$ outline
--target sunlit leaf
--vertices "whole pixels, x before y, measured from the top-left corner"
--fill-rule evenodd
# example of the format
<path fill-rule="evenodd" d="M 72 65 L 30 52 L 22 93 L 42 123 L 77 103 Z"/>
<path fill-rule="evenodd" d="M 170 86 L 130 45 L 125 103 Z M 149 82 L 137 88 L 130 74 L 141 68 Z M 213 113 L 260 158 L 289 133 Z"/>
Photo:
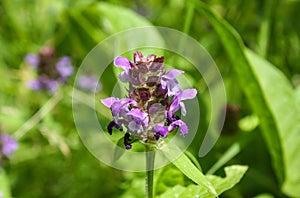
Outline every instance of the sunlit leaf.
<path fill-rule="evenodd" d="M 230 189 L 239 182 L 247 170 L 247 166 L 233 165 L 234 166 L 227 167 L 225 168 L 225 172 L 226 176 L 224 178 L 212 175 L 208 175 L 206 176 L 207 178 L 215 188 L 218 195 L 229 189 Z M 184 198 L 188 198 L 192 197 L 199 198 L 212 198 L 215 196 L 214 195 L 207 193 L 206 189 L 203 187 L 204 186 L 191 184 L 190 186 L 184 187 L 178 185 L 164 193 L 161 197 L 162 198 L 173 198 L 177 197 Z"/>
<path fill-rule="evenodd" d="M 160 151 L 164 154 L 166 158 L 172 162 L 179 170 L 194 182 L 204 187 L 205 190 L 210 194 L 214 196 L 217 196 L 217 194 L 214 187 L 210 182 L 204 175 L 192 162 L 176 145 L 175 145 L 166 144 L 160 148 Z M 180 154 L 181 152 L 181 155 L 177 155 Z"/>

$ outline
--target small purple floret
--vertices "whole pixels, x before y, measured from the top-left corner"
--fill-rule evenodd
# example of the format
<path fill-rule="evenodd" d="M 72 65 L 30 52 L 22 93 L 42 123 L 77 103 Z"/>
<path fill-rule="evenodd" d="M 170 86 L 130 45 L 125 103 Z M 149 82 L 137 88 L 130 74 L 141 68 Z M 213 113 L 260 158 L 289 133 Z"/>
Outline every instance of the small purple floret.
<path fill-rule="evenodd" d="M 27 84 L 30 89 L 34 90 L 38 90 L 42 89 L 42 86 L 39 80 L 30 80 Z"/>
<path fill-rule="evenodd" d="M 153 132 L 156 134 L 158 134 L 163 137 L 166 137 L 167 133 L 169 132 L 167 127 L 163 125 L 155 125 L 157 126 L 153 127 Z"/>
<path fill-rule="evenodd" d="M 172 69 L 166 74 L 162 76 L 161 84 L 163 89 L 168 89 L 168 96 L 173 96 L 177 94 L 180 90 L 179 84 L 177 80 L 176 79 L 177 76 L 183 74 L 181 73 L 185 73 L 183 71 L 175 69 Z"/>
<path fill-rule="evenodd" d="M 195 89 L 187 89 L 180 92 L 175 96 L 173 101 L 170 106 L 170 108 L 168 112 L 168 116 L 171 117 L 180 109 L 181 109 L 182 113 L 182 115 L 186 116 L 186 110 L 185 106 L 183 102 L 180 102 L 183 100 L 192 99 L 196 96 L 197 92 L 197 90 Z"/>
<path fill-rule="evenodd" d="M 188 132 L 188 128 L 186 124 L 186 123 L 181 120 L 177 120 L 173 122 L 172 122 L 168 128 L 169 131 L 172 131 L 175 127 L 179 127 L 183 136 L 186 136 Z"/>
<path fill-rule="evenodd" d="M 148 119 L 148 115 L 149 114 L 145 113 L 139 109 L 137 108 L 136 108 L 132 110 L 128 113 L 127 114 L 127 115 L 132 117 L 137 124 L 143 124 L 144 126 L 148 126 L 149 118 Z"/>
<path fill-rule="evenodd" d="M 24 59 L 24 61 L 30 65 L 35 69 L 37 69 L 40 62 L 40 60 L 38 56 L 34 54 L 27 54 Z"/>
<path fill-rule="evenodd" d="M 97 77 L 92 75 L 93 76 L 82 76 L 78 77 L 78 86 L 83 89 L 89 91 L 96 93 L 96 92 L 100 91 L 101 87 L 102 86 L 98 83 L 98 79 Z"/>
<path fill-rule="evenodd" d="M 119 79 L 123 82 L 128 82 L 130 81 L 129 72 L 130 67 L 131 69 L 130 62 L 127 58 L 119 56 L 115 58 L 114 63 L 116 67 L 120 67 L 121 68 L 125 70 L 118 75 Z"/>
<path fill-rule="evenodd" d="M 58 62 L 56 64 L 56 68 L 61 77 L 66 78 L 64 77 L 69 77 L 73 72 L 74 71 L 74 67 L 71 65 L 71 61 L 69 57 L 65 56 L 61 58 L 60 58 Z"/>
<path fill-rule="evenodd" d="M 0 137 L 0 150 L 3 155 L 7 157 L 11 155 L 18 147 L 18 143 L 9 135 L 5 134 L 1 134 Z"/>

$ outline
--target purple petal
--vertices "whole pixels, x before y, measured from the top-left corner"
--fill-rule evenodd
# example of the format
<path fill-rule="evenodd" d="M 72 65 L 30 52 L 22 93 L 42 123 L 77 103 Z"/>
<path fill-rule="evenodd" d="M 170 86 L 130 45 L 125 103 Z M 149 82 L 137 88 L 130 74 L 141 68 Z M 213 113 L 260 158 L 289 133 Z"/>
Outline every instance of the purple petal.
<path fill-rule="evenodd" d="M 163 89 L 168 88 L 168 96 L 173 96 L 180 92 L 180 89 L 178 81 L 176 79 L 177 76 L 183 73 L 184 73 L 184 71 L 175 69 L 173 69 L 169 71 L 164 75 L 162 76 L 161 83 Z"/>
<path fill-rule="evenodd" d="M 182 115 L 185 116 L 186 115 L 186 111 L 185 104 L 182 102 L 179 103 Z"/>
<path fill-rule="evenodd" d="M 1 134 L 0 137 L 1 153 L 4 155 L 8 157 L 10 155 L 18 148 L 18 143 L 9 135 L 5 134 Z"/>
<path fill-rule="evenodd" d="M 180 98 L 177 96 L 175 96 L 171 104 L 168 112 L 168 116 L 171 117 L 176 113 L 174 112 L 177 112 L 180 108 Z"/>
<path fill-rule="evenodd" d="M 133 118 L 138 118 L 143 119 L 145 117 L 145 113 L 139 109 L 137 108 L 133 109 L 127 114 L 133 116 Z"/>
<path fill-rule="evenodd" d="M 163 77 L 163 78 L 170 79 L 174 79 L 179 75 L 183 74 L 184 72 L 185 71 L 174 69 L 172 69 L 166 73 Z"/>
<path fill-rule="evenodd" d="M 27 54 L 24 59 L 25 62 L 29 64 L 34 68 L 36 69 L 38 67 L 40 60 L 38 56 L 34 54 Z"/>
<path fill-rule="evenodd" d="M 55 80 L 48 80 L 46 83 L 46 87 L 49 91 L 53 93 L 58 89 L 59 85 L 59 83 Z"/>
<path fill-rule="evenodd" d="M 114 65 L 117 67 L 123 68 L 126 72 L 127 71 L 131 68 L 129 60 L 127 58 L 120 56 L 119 56 L 115 58 L 114 61 Z"/>
<path fill-rule="evenodd" d="M 186 136 L 188 132 L 188 128 L 186 124 L 186 123 L 181 120 L 177 120 L 173 122 L 172 122 L 168 128 L 169 131 L 172 131 L 175 127 L 179 127 L 181 131 L 181 134 L 184 136 Z"/>
<path fill-rule="evenodd" d="M 102 99 L 101 101 L 106 107 L 111 108 L 112 104 L 120 99 L 114 97 L 110 97 L 108 98 Z"/>
<path fill-rule="evenodd" d="M 168 132 L 168 128 L 164 126 L 161 124 L 159 125 L 157 125 L 153 127 L 153 131 L 156 135 L 158 133 L 159 134 L 163 137 L 167 137 L 166 136 Z"/>
<path fill-rule="evenodd" d="M 185 106 L 183 102 L 180 101 L 184 100 L 191 99 L 195 97 L 197 93 L 197 90 L 195 89 L 187 89 L 178 93 L 174 98 L 171 104 L 168 112 L 168 116 L 171 117 L 172 117 L 180 108 L 182 113 L 185 117 L 186 113 L 186 109 Z"/>
<path fill-rule="evenodd" d="M 65 56 L 61 58 L 60 59 L 56 64 L 56 68 L 61 77 L 67 77 L 71 75 L 73 73 L 74 69 L 72 65 L 71 66 L 71 61 L 69 57 Z"/>
<path fill-rule="evenodd" d="M 131 104 L 135 105 L 135 101 L 133 99 L 127 98 L 123 98 L 121 99 L 117 99 L 113 104 L 112 102 L 111 108 L 110 106 L 113 116 L 117 119 L 119 119 L 119 117 L 127 118 L 127 114 L 129 111 L 128 106 Z"/>
<path fill-rule="evenodd" d="M 162 89 L 166 89 L 167 87 L 168 91 L 168 96 L 172 96 L 176 95 L 181 91 L 180 88 L 178 81 L 175 79 L 161 79 L 161 85 Z"/>
<path fill-rule="evenodd" d="M 42 86 L 39 80 L 30 80 L 27 84 L 28 87 L 33 90 L 39 90 L 43 87 Z"/>
<path fill-rule="evenodd" d="M 161 80 L 161 87 L 163 90 L 167 88 L 168 81 L 166 81 L 162 79 Z"/>
<path fill-rule="evenodd" d="M 194 99 L 192 98 L 196 97 L 197 93 L 197 90 L 195 89 L 185 89 L 187 90 L 183 90 L 180 94 L 180 100 Z"/>
<path fill-rule="evenodd" d="M 128 73 L 124 71 L 120 73 L 118 77 L 122 82 L 127 83 L 125 82 L 130 82 L 130 77 Z"/>
<path fill-rule="evenodd" d="M 168 87 L 167 85 L 168 89 L 168 96 L 173 96 L 177 94 L 181 91 L 180 88 L 178 81 L 175 79 L 173 80 L 169 80 L 168 83 Z"/>
<path fill-rule="evenodd" d="M 139 109 L 138 108 L 134 108 L 136 109 L 132 109 L 132 110 L 126 114 L 129 116 L 133 116 L 132 117 L 136 123 L 140 123 L 144 125 L 144 126 L 148 126 L 149 120 L 148 115 L 149 114 L 145 113 Z"/>
<path fill-rule="evenodd" d="M 131 132 L 135 132 L 140 133 L 143 131 L 143 127 L 141 123 L 138 123 L 133 120 L 134 121 L 132 121 L 128 124 L 128 128 Z"/>

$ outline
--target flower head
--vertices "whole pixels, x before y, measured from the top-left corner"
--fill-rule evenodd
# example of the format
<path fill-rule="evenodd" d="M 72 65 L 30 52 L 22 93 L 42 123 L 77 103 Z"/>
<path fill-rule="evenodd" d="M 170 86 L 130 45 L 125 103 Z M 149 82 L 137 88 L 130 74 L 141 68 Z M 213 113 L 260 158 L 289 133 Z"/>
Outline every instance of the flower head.
<path fill-rule="evenodd" d="M 62 58 L 57 58 L 55 51 L 52 47 L 47 46 L 43 48 L 39 51 L 38 55 L 32 54 L 27 54 L 24 59 L 25 62 L 30 65 L 36 70 L 37 74 L 37 78 L 32 80 L 28 82 L 28 87 L 33 90 L 47 90 L 52 93 L 58 89 L 59 85 L 66 83 L 68 77 L 72 75 L 74 68 L 71 64 L 70 58 L 66 56 L 60 57 Z"/>
<path fill-rule="evenodd" d="M 121 99 L 112 97 L 101 100 L 103 104 L 111 109 L 113 119 L 109 124 L 107 128 L 109 133 L 112 134 L 112 129 L 116 128 L 122 131 L 126 128 L 126 132 L 124 136 L 124 144 L 126 149 L 132 149 L 132 141 L 139 140 L 144 143 L 155 143 L 166 136 L 177 128 L 179 128 L 183 136 L 188 135 L 188 127 L 175 112 L 181 109 L 181 114 L 186 115 L 186 110 L 183 101 L 185 100 L 194 98 L 198 92 L 194 89 L 181 90 L 176 77 L 184 73 L 183 71 L 175 69 L 165 72 L 164 63 L 164 57 L 158 57 L 154 54 L 151 54 L 144 58 L 141 52 L 135 52 L 133 63 L 123 56 L 116 57 L 114 61 L 115 66 L 123 69 L 123 70 L 118 77 L 121 81 L 129 84 L 128 92 L 129 98 L 123 98 Z"/>

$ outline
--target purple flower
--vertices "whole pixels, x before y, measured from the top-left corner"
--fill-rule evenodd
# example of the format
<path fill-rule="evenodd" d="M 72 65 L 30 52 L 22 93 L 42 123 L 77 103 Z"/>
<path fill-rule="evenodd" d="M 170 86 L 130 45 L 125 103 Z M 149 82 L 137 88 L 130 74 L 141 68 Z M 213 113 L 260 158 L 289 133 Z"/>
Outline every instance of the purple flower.
<path fill-rule="evenodd" d="M 34 54 L 27 54 L 24 59 L 24 61 L 30 65 L 35 69 L 37 68 L 40 62 L 40 60 L 38 56 Z"/>
<path fill-rule="evenodd" d="M 137 108 L 135 108 L 128 112 L 127 115 L 130 120 L 130 118 L 132 119 L 128 124 L 128 128 L 132 133 L 136 133 L 139 134 L 143 132 L 144 131 L 144 127 L 147 127 L 149 122 L 148 114 L 144 112 Z"/>
<path fill-rule="evenodd" d="M 18 147 L 18 145 L 16 141 L 9 135 L 5 134 L 1 134 L 0 137 L 0 150 L 1 154 L 2 154 L 7 157 L 11 155 Z"/>
<path fill-rule="evenodd" d="M 68 77 L 73 73 L 74 69 L 72 65 L 71 66 L 71 61 L 69 57 L 65 56 L 61 58 L 60 58 L 58 62 L 56 64 L 56 69 L 62 78 L 64 78 Z"/>
<path fill-rule="evenodd" d="M 162 76 L 161 83 L 163 89 L 168 89 L 168 96 L 173 96 L 177 94 L 180 90 L 179 84 L 177 80 L 176 79 L 177 76 L 183 74 L 184 72 L 180 70 L 174 69 L 172 69 L 164 75 Z"/>
<path fill-rule="evenodd" d="M 96 76 L 90 75 L 92 76 L 82 76 L 78 77 L 78 86 L 83 89 L 95 93 L 99 91 L 100 91 L 101 87 L 101 86 L 98 82 L 98 78 Z"/>
<path fill-rule="evenodd" d="M 134 100 L 127 98 L 120 99 L 112 97 L 101 100 L 101 101 L 103 104 L 111 109 L 113 117 L 114 117 L 114 122 L 119 125 L 128 123 L 128 119 L 129 120 L 127 113 L 130 111 L 128 107 L 136 104 Z"/>
<path fill-rule="evenodd" d="M 44 87 L 52 93 L 55 93 L 53 92 L 57 91 L 58 87 L 59 87 L 59 83 L 58 81 L 53 79 L 50 79 L 45 82 L 45 86 Z"/>
<path fill-rule="evenodd" d="M 185 123 L 181 120 L 177 120 L 173 122 L 169 125 L 168 129 L 169 131 L 173 131 L 176 127 L 179 127 L 183 136 L 186 136 L 188 132 L 188 128 L 186 124 L 187 123 Z"/>
<path fill-rule="evenodd" d="M 139 109 L 137 108 L 135 108 L 133 109 L 127 113 L 127 116 L 131 117 L 136 123 L 139 123 L 143 125 L 144 126 L 148 126 L 149 118 L 148 119 L 148 115 L 149 114 L 145 113 Z"/>
<path fill-rule="evenodd" d="M 164 137 L 166 137 L 167 133 L 169 132 L 168 127 L 167 127 L 162 124 L 160 124 L 153 127 L 153 131 L 157 137 L 157 135 Z"/>
<path fill-rule="evenodd" d="M 119 79 L 123 82 L 129 82 L 130 80 L 129 73 L 130 67 L 131 69 L 130 62 L 127 58 L 119 56 L 117 57 L 116 57 L 114 61 L 114 65 L 117 67 L 124 69 L 124 71 L 120 73 L 118 77 L 119 77 Z"/>
<path fill-rule="evenodd" d="M 30 80 L 27 84 L 30 89 L 35 90 L 39 90 L 43 87 L 42 86 L 39 80 Z"/>
<path fill-rule="evenodd" d="M 31 54 L 27 54 L 24 59 L 24 61 L 31 65 L 36 69 L 37 74 L 37 78 L 32 80 L 28 82 L 28 87 L 33 90 L 47 90 L 51 93 L 54 93 L 58 89 L 59 85 L 63 84 L 67 82 L 67 78 L 74 72 L 74 68 L 71 64 L 70 57 L 64 56 L 58 59 L 56 56 L 55 49 L 49 46 L 46 46 L 41 49 L 37 55 Z"/>
<path fill-rule="evenodd" d="M 138 140 L 146 144 L 150 143 L 156 143 L 160 138 L 164 138 L 178 127 L 184 137 L 188 134 L 188 127 L 175 113 L 181 109 L 182 114 L 186 116 L 186 109 L 184 103 L 181 101 L 194 98 L 198 92 L 194 89 L 181 90 L 176 77 L 184 73 L 182 70 L 173 69 L 165 73 L 164 64 L 164 57 L 158 57 L 153 54 L 151 54 L 144 58 L 141 52 L 134 52 L 134 61 L 130 62 L 127 58 L 119 56 L 115 58 L 114 62 L 115 66 L 123 69 L 122 73 L 119 75 L 120 81 L 129 83 L 128 96 L 130 97 L 121 99 L 112 97 L 101 100 L 103 104 L 111 109 L 113 119 L 108 125 L 107 129 L 110 135 L 112 133 L 112 129 L 116 128 L 123 132 L 123 126 L 126 130 L 124 137 L 124 144 L 126 149 L 131 149 L 133 141 Z"/>
<path fill-rule="evenodd" d="M 182 102 L 183 100 L 192 99 L 196 96 L 197 92 L 196 89 L 187 89 L 180 92 L 175 96 L 173 101 L 170 106 L 170 108 L 168 112 L 168 116 L 171 117 L 180 109 L 181 109 L 182 113 L 182 115 L 186 116 L 186 109 L 184 103 Z"/>

